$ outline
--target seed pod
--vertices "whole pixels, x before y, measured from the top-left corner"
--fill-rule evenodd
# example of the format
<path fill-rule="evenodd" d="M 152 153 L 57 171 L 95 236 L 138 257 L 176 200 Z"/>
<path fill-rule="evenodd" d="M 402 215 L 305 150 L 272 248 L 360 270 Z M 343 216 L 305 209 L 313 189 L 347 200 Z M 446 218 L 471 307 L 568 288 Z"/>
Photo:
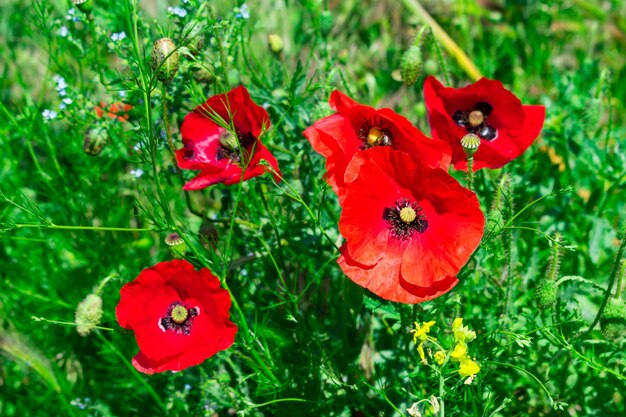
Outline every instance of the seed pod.
<path fill-rule="evenodd" d="M 549 279 L 543 278 L 538 284 L 535 292 L 535 296 L 538 306 L 543 309 L 551 308 L 555 304 L 557 299 L 558 287 L 556 281 Z"/>
<path fill-rule="evenodd" d="M 93 1 L 91 0 L 72 0 L 72 4 L 82 12 L 88 15 L 90 15 L 93 10 Z"/>
<path fill-rule="evenodd" d="M 603 314 L 600 320 L 600 324 L 602 332 L 608 339 L 617 339 L 626 335 L 626 305 L 622 299 L 611 297 L 608 302 L 603 312 Z"/>
<path fill-rule="evenodd" d="M 167 235 L 164 241 L 169 246 L 171 253 L 174 258 L 182 258 L 187 248 L 187 246 L 183 239 L 182 239 L 178 233 L 172 233 Z"/>
<path fill-rule="evenodd" d="M 82 336 L 88 335 L 100 322 L 103 313 L 102 306 L 102 298 L 95 294 L 89 294 L 84 300 L 79 303 L 75 313 L 75 322 L 77 325 L 77 332 Z"/>
<path fill-rule="evenodd" d="M 91 156 L 98 156 L 102 151 L 108 142 L 108 135 L 106 129 L 100 126 L 92 126 L 85 132 L 83 146 L 83 151 L 87 154 Z"/>
<path fill-rule="evenodd" d="M 169 83 L 173 78 L 178 70 L 179 60 L 179 54 L 173 41 L 169 38 L 161 38 L 154 42 L 152 52 L 152 69 L 157 72 L 157 79 L 165 83 Z"/>
<path fill-rule="evenodd" d="M 320 15 L 320 32 L 323 37 L 327 37 L 333 29 L 334 24 L 333 20 L 333 16 L 331 12 L 327 10 L 323 10 Z"/>
<path fill-rule="evenodd" d="M 461 140 L 461 144 L 468 158 L 474 157 L 472 156 L 477 150 L 481 143 L 480 139 L 476 134 L 469 133 L 464 136 Z"/>

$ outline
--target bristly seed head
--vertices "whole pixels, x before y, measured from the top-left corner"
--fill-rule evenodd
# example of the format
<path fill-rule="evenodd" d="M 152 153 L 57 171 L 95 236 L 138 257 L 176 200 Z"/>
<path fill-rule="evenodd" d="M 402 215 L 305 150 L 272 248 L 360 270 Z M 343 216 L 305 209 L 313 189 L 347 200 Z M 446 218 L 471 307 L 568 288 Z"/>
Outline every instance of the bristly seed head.
<path fill-rule="evenodd" d="M 428 222 L 423 214 L 421 213 L 422 209 L 416 202 L 411 202 L 406 199 L 397 200 L 394 207 L 384 209 L 383 218 L 389 225 L 392 235 L 397 238 L 403 240 L 410 238 L 416 233 L 424 233 L 428 227 Z"/>

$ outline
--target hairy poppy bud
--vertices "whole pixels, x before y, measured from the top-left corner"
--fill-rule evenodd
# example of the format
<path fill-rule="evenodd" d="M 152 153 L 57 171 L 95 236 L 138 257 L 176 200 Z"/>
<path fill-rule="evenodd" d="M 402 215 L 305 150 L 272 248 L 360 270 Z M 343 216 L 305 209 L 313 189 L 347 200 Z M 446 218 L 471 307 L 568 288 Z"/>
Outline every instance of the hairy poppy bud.
<path fill-rule="evenodd" d="M 535 291 L 535 296 L 537 303 L 540 308 L 551 308 L 555 304 L 557 299 L 558 287 L 556 281 L 544 278 L 539 282 Z"/>
<path fill-rule="evenodd" d="M 91 156 L 98 156 L 102 151 L 106 145 L 108 141 L 108 135 L 106 129 L 102 127 L 98 126 L 92 126 L 85 132 L 83 144 L 83 151 L 87 154 Z"/>
<path fill-rule="evenodd" d="M 79 303 L 75 313 L 75 322 L 77 326 L 77 332 L 82 336 L 88 335 L 100 322 L 103 313 L 102 306 L 102 298 L 95 294 L 89 294 L 84 300 Z"/>
<path fill-rule="evenodd" d="M 203 48 L 205 43 L 205 39 L 202 27 L 197 21 L 190 21 L 183 29 L 183 33 L 188 41 L 187 46 L 189 50 L 194 56 L 200 52 Z"/>
<path fill-rule="evenodd" d="M 320 17 L 320 33 L 325 37 L 329 35 L 333 28 L 334 24 L 333 19 L 334 21 L 333 16 L 331 12 L 327 10 L 321 12 Z"/>
<path fill-rule="evenodd" d="M 608 339 L 617 339 L 625 335 L 626 335 L 626 304 L 621 299 L 612 297 L 609 300 L 605 308 L 602 316 L 600 320 L 600 324 L 602 332 Z"/>
<path fill-rule="evenodd" d="M 273 33 L 268 35 L 268 44 L 271 51 L 273 53 L 276 55 L 280 55 L 283 49 L 284 45 L 284 43 L 282 39 L 279 35 Z"/>
<path fill-rule="evenodd" d="M 162 38 L 154 41 L 152 52 L 152 69 L 157 72 L 157 79 L 165 83 L 170 82 L 177 72 L 179 63 L 179 54 L 173 41 L 169 38 Z"/>
<path fill-rule="evenodd" d="M 93 1 L 91 0 L 72 0 L 72 4 L 82 12 L 88 15 L 93 11 Z"/>
<path fill-rule="evenodd" d="M 423 63 L 422 51 L 420 45 L 413 45 L 403 55 L 400 66 L 400 70 L 402 81 L 405 85 L 413 85 L 422 73 Z"/>

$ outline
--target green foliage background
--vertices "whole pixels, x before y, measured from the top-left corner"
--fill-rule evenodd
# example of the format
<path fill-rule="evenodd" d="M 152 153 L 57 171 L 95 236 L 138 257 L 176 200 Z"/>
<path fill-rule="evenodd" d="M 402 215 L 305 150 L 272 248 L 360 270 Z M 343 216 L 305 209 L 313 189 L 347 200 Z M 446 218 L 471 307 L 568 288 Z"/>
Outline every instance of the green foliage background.
<path fill-rule="evenodd" d="M 476 190 L 490 221 L 483 244 L 459 276 L 461 284 L 437 300 L 412 307 L 383 301 L 353 286 L 336 265 L 338 234 L 339 205 L 323 179 L 324 163 L 301 135 L 304 128 L 328 113 L 327 96 L 336 87 L 369 106 L 393 108 L 429 133 L 421 89 L 424 75 L 444 76 L 430 43 L 425 47 L 423 74 L 413 87 L 401 84 L 398 68 L 422 21 L 409 7 L 415 0 L 385 1 L 249 0 L 249 19 L 236 1 L 174 3 L 95 2 L 92 23 L 78 11 L 68 19 L 69 1 L 7 1 L 0 3 L 0 95 L 0 416 L 258 415 L 275 416 L 405 416 L 411 404 L 434 395 L 442 398 L 448 416 L 563 415 L 625 416 L 626 352 L 624 341 L 605 339 L 598 327 L 588 331 L 606 294 L 626 210 L 625 99 L 626 7 L 623 1 L 424 0 L 423 5 L 485 75 L 500 80 L 526 103 L 545 104 L 548 113 L 542 137 L 521 157 L 499 171 L 479 171 Z M 186 257 L 198 266 L 207 265 L 228 284 L 244 315 L 231 314 L 241 328 L 234 346 L 193 369 L 148 377 L 134 371 L 129 361 L 137 350 L 133 335 L 118 329 L 114 312 L 119 289 L 146 267 L 173 258 L 163 238 L 177 230 L 191 245 Z M 170 119 L 177 148 L 181 146 L 178 129 L 185 115 L 206 98 L 242 82 L 269 111 L 273 126 L 263 139 L 278 160 L 286 181 L 277 185 L 267 175 L 236 186 L 216 186 L 190 194 L 190 205 L 211 221 L 190 213 L 168 150 L 161 108 L 162 84 L 151 83 L 150 54 L 153 40 L 169 35 L 182 48 L 179 72 L 167 89 Z M 438 321 L 432 334 L 445 344 L 453 318 L 460 317 L 479 335 L 470 350 L 483 369 L 470 386 L 451 367 L 440 378 L 436 365 L 421 365 L 410 332 L 414 321 Z M 533 291 L 547 268 L 552 234 L 559 230 L 564 238 L 559 277 L 574 276 L 559 287 L 559 300 L 554 310 L 539 310 Z M 75 307 L 105 279 L 103 328 L 81 338 L 73 325 Z M 89 156 L 82 151 L 85 132 L 96 127 L 106 129 L 109 142 L 100 156 Z M 94 107 L 121 101 L 132 104 L 128 122 L 96 117 Z M 472 80 L 444 50 L 453 85 L 461 87 Z M 53 76 L 63 76 L 71 102 L 63 112 Z M 183 29 L 190 22 L 196 23 L 205 45 L 193 56 L 195 38 Z M 281 53 L 272 53 L 266 42 L 270 33 L 280 35 L 285 45 Z M 167 12 L 168 6 L 183 6 L 189 12 L 184 19 Z M 46 108 L 59 113 L 52 121 L 41 116 Z M 110 35 L 122 32 L 127 38 L 114 42 Z M 493 206 L 498 191 L 504 203 Z"/>

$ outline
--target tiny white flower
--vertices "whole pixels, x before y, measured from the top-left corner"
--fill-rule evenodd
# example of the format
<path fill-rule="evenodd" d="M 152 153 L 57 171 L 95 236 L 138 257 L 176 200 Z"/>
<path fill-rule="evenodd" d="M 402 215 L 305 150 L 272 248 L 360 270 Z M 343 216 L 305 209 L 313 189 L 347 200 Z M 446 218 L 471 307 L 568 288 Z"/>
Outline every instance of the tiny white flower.
<path fill-rule="evenodd" d="M 65 26 L 63 26 L 59 28 L 58 32 L 57 32 L 59 36 L 63 37 L 67 37 L 69 33 L 69 29 Z"/>
<path fill-rule="evenodd" d="M 249 19 L 250 15 L 248 5 L 244 3 L 240 8 L 240 13 L 242 18 L 245 19 Z"/>
<path fill-rule="evenodd" d="M 138 168 L 130 171 L 130 174 L 137 178 L 139 178 L 143 175 L 144 171 L 142 169 Z"/>
<path fill-rule="evenodd" d="M 55 111 L 49 109 L 45 109 L 42 113 L 42 117 L 47 121 L 51 120 L 55 118 L 56 118 L 57 114 Z"/>
<path fill-rule="evenodd" d="M 127 96 L 127 91 L 123 90 L 122 90 L 118 92 L 118 96 L 121 98 L 126 98 Z"/>

